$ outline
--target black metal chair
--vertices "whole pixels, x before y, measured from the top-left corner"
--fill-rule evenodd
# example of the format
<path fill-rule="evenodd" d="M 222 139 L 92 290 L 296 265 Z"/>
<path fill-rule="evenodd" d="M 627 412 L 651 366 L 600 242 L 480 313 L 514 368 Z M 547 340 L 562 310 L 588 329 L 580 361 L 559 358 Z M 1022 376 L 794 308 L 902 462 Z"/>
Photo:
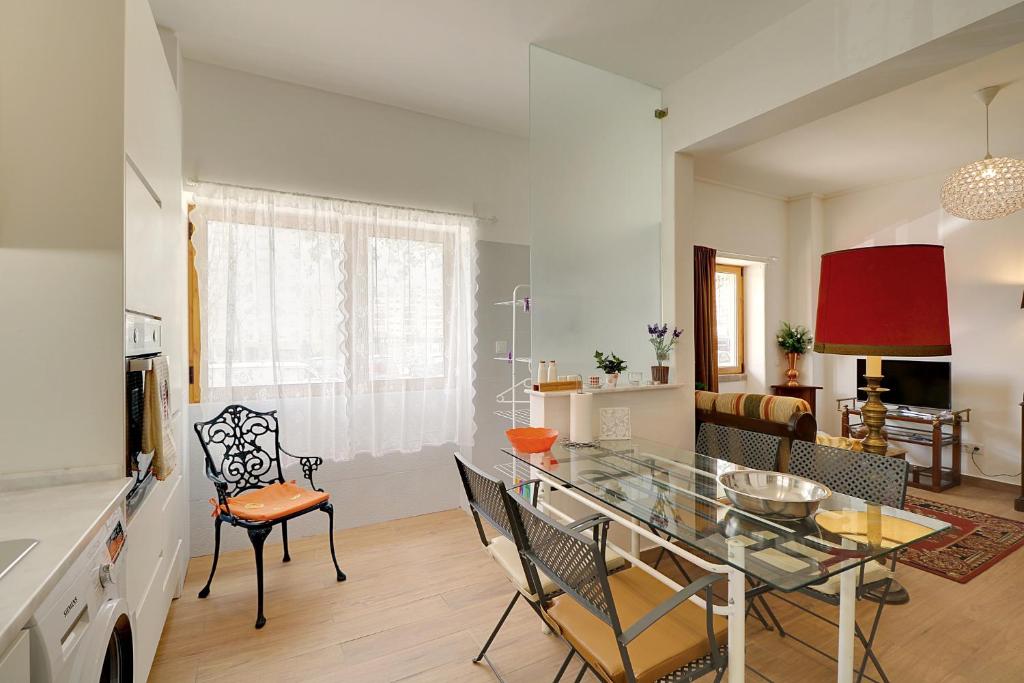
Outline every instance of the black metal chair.
<path fill-rule="evenodd" d="M 782 441 L 781 437 L 710 423 L 701 423 L 695 446 L 696 452 L 718 459 L 727 461 L 737 465 L 760 470 L 777 471 L 780 449 Z"/>
<path fill-rule="evenodd" d="M 206 476 L 214 483 L 217 496 L 210 501 L 215 505 L 215 550 L 209 579 L 197 597 L 207 598 L 219 558 L 222 523 L 246 529 L 254 549 L 257 575 L 258 601 L 256 628 L 262 628 L 266 622 L 264 614 L 263 546 L 273 527 L 280 524 L 283 538 L 283 562 L 290 562 L 286 525 L 289 520 L 315 510 L 323 511 L 328 515 L 330 548 L 338 582 L 347 580 L 337 561 L 333 534 L 334 516 L 328 494 L 314 485 L 313 474 L 324 461 L 318 457 L 295 456 L 281 448 L 276 411 L 259 412 L 240 405 L 230 405 L 211 421 L 194 423 L 194 428 L 204 451 Z M 285 481 L 280 457 L 282 453 L 298 460 L 310 490 Z"/>
<path fill-rule="evenodd" d="M 695 445 L 695 452 L 748 468 L 773 471 L 777 470 L 782 439 L 777 436 L 711 423 L 701 423 Z M 753 589 L 748 596 L 747 612 L 754 615 L 766 630 L 780 627 L 778 620 L 761 594 L 764 589 L 748 578 Z M 687 572 L 675 556 L 662 547 L 653 565 L 657 569 L 665 557 L 669 558 L 687 581 L 691 580 Z"/>
<path fill-rule="evenodd" d="M 531 608 L 540 616 L 538 604 L 539 595 L 556 591 L 556 586 L 547 576 L 538 576 L 520 554 L 515 540 L 506 500 L 511 496 L 510 492 L 532 483 L 532 500 L 535 505 L 539 491 L 538 480 L 526 481 L 507 489 L 502 481 L 488 475 L 456 453 L 455 460 L 481 542 L 491 557 L 503 569 L 516 590 L 511 600 L 473 662 L 485 660 L 496 676 L 500 677 L 486 653 L 520 597 L 524 597 Z M 613 569 L 624 565 L 624 559 L 620 556 L 610 552 L 607 558 Z M 485 521 L 500 534 L 490 539 L 481 521 Z"/>
<path fill-rule="evenodd" d="M 790 473 L 822 483 L 836 492 L 863 499 L 868 502 L 900 509 L 905 502 L 909 465 L 905 460 L 863 452 L 858 452 L 802 441 L 794 441 L 789 462 Z M 896 553 L 892 553 L 890 568 L 879 561 L 871 561 L 861 565 L 856 594 L 858 600 L 871 596 L 878 604 L 867 635 L 857 623 L 854 632 L 865 651 L 858 672 L 858 681 L 864 678 L 868 660 L 872 662 L 881 679 L 887 683 L 889 679 L 872 649 L 883 609 L 893 583 L 897 560 Z M 822 602 L 839 607 L 839 576 L 833 576 L 824 582 L 802 589 L 801 593 Z M 775 593 L 776 597 L 836 627 L 837 623 Z M 779 635 L 790 637 L 833 660 L 831 655 L 785 631 L 780 626 Z"/>
<path fill-rule="evenodd" d="M 589 668 L 602 680 L 689 682 L 714 671 L 719 682 L 727 665 L 727 649 L 717 643 L 726 637 L 727 621 L 713 614 L 713 584 L 725 575 L 708 574 L 676 593 L 639 568 L 631 568 L 609 575 L 602 558 L 606 548 L 609 518 L 598 514 L 567 527 L 554 521 L 521 498 L 507 496 L 508 512 L 519 551 L 530 563 L 535 575 L 539 572 L 547 575 L 563 594 L 554 597 L 543 591 L 542 613 L 571 648 L 553 681 L 558 682 L 576 653 L 584 660 L 577 683 Z M 706 605 L 703 609 L 689 599 L 702 592 Z"/>

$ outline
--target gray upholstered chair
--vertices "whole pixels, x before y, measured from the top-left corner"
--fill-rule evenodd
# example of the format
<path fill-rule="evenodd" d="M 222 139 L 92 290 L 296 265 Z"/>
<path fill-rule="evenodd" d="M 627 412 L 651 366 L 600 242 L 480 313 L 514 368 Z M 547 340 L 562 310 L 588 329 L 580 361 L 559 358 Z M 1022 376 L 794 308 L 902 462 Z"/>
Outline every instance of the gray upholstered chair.
<path fill-rule="evenodd" d="M 802 441 L 794 441 L 789 465 L 790 473 L 824 484 L 836 492 L 862 499 L 872 503 L 902 509 L 905 500 L 909 465 L 905 460 L 863 452 L 858 452 Z M 854 632 L 864 648 L 864 654 L 858 673 L 858 681 L 864 677 L 868 660 L 871 660 L 883 681 L 889 681 L 872 647 L 882 612 L 892 588 L 897 559 L 893 552 L 889 567 L 879 561 L 871 561 L 862 565 L 858 578 L 857 599 L 869 597 L 878 603 L 867 636 L 858 624 Z M 823 582 L 803 589 L 802 593 L 827 604 L 838 606 L 840 577 L 836 574 Z M 775 594 L 779 598 L 836 626 L 835 622 L 819 615 L 794 602 Z M 780 635 L 787 635 L 806 645 L 801 639 L 786 633 L 780 626 Z"/>
<path fill-rule="evenodd" d="M 686 682 L 714 672 L 716 682 L 721 680 L 728 662 L 726 648 L 727 620 L 713 614 L 713 584 L 725 576 L 711 573 L 693 582 L 683 590 L 676 593 L 640 568 L 631 568 L 609 575 L 601 559 L 605 550 L 609 519 L 599 514 L 568 527 L 557 523 L 521 498 L 509 496 L 509 515 L 521 554 L 538 570 L 549 578 L 562 593 L 554 597 L 542 590 L 542 613 L 571 647 L 554 680 L 559 681 L 575 654 L 585 662 L 576 681 L 590 668 L 602 681 L 659 681 Z M 706 605 L 702 608 L 689 599 L 701 592 Z"/>
<path fill-rule="evenodd" d="M 775 471 L 778 467 L 779 455 L 782 439 L 777 436 L 709 423 L 701 423 L 694 449 L 699 453 L 721 460 L 753 469 Z"/>
<path fill-rule="evenodd" d="M 506 501 L 511 495 L 502 481 L 485 473 L 456 453 L 455 460 L 471 512 L 473 516 L 481 542 L 488 553 L 504 572 L 516 591 L 479 653 L 472 661 L 479 662 L 482 658 L 494 669 L 486 653 L 521 595 L 533 610 L 539 614 L 539 594 L 548 594 L 558 589 L 547 575 L 537 575 L 521 556 L 515 541 Z M 625 559 L 610 550 L 605 559 L 610 570 L 624 566 Z M 499 533 L 491 538 L 483 526 L 484 521 Z M 540 487 L 533 485 L 533 503 Z M 531 481 L 514 486 L 513 490 L 523 488 Z"/>

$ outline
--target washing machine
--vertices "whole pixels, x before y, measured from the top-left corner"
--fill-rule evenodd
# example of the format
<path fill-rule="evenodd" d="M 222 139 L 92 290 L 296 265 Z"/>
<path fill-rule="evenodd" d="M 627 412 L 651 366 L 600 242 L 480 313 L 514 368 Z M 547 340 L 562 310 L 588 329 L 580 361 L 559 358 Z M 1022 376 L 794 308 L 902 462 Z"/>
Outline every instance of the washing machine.
<path fill-rule="evenodd" d="M 126 602 L 125 562 L 122 550 L 126 543 L 123 505 L 117 507 L 91 539 L 83 551 L 47 597 L 30 621 L 31 683 L 130 683 L 133 678 L 133 650 L 132 625 Z"/>

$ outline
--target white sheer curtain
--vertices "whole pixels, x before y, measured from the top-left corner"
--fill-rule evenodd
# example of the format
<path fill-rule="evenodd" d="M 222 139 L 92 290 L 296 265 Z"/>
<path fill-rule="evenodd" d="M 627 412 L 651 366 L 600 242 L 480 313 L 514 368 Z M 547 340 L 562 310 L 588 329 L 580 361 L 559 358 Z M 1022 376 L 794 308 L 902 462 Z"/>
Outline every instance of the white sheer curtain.
<path fill-rule="evenodd" d="M 472 368 L 475 319 L 475 220 L 468 217 L 202 183 L 196 190 L 193 215 L 201 305 L 203 402 L 213 410 L 235 401 L 259 410 L 278 409 L 286 447 L 343 461 L 358 453 L 418 452 L 425 446 L 451 443 L 466 447 L 472 442 Z"/>

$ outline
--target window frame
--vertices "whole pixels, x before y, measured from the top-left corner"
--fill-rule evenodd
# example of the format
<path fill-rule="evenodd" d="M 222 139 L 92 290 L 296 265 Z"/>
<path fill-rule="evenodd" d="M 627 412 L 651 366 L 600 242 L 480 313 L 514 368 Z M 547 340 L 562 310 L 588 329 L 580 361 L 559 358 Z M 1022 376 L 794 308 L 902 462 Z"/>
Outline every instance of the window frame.
<path fill-rule="evenodd" d="M 720 272 L 735 275 L 737 279 L 736 296 L 735 300 L 737 328 L 737 355 L 738 364 L 734 366 L 718 366 L 718 375 L 741 375 L 744 371 L 745 360 L 744 353 L 744 320 L 745 316 L 744 303 L 744 266 L 716 262 L 715 267 L 716 276 Z M 718 338 L 716 325 L 715 331 L 716 353 L 717 358 L 717 344 Z"/>

